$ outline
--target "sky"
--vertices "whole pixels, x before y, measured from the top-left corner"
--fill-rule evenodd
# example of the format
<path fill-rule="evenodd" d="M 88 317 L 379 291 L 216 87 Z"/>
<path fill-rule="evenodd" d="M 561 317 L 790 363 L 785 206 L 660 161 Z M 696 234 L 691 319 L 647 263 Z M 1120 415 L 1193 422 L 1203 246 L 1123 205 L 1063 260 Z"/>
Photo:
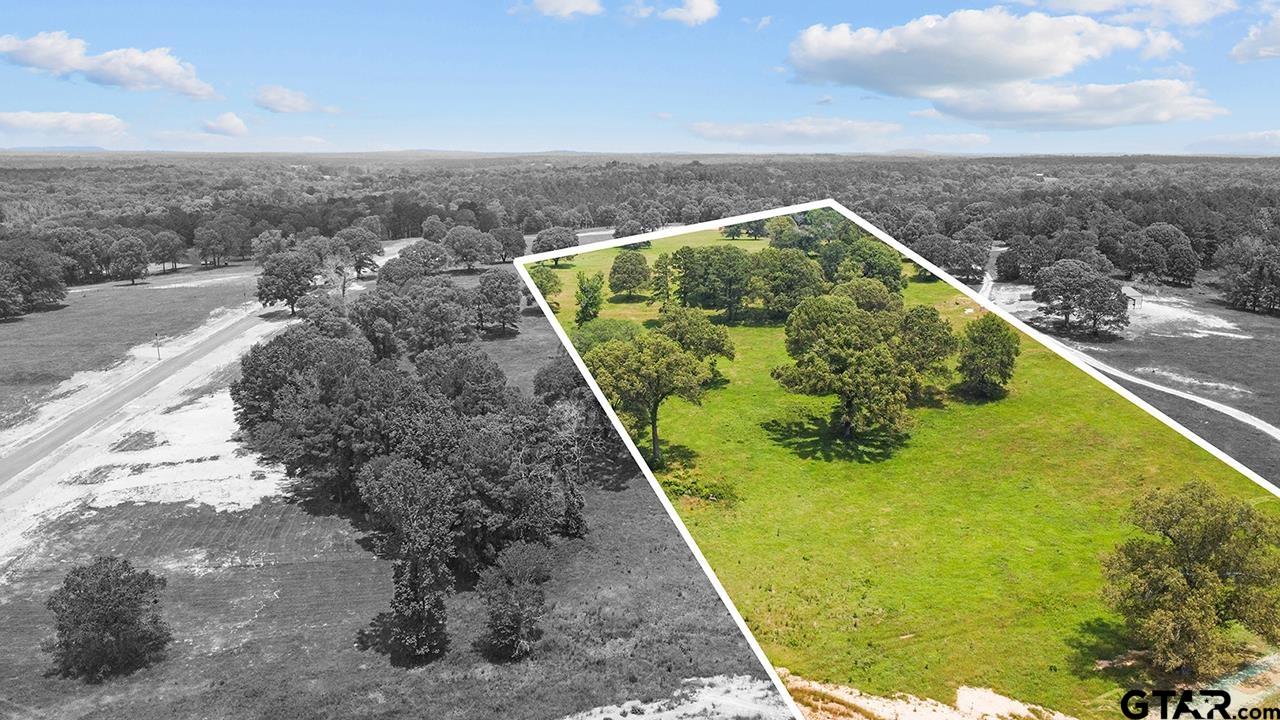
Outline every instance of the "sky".
<path fill-rule="evenodd" d="M 419 149 L 485 151 L 707 152 L 1180 153 L 1280 154 L 1280 0 L 1026 0 L 999 5 L 975 3 L 721 0 L 481 0 L 445 3 L 426 0 L 184 3 L 0 2 L 0 147 L 93 146 L 124 150 L 268 151 L 344 152 Z"/>

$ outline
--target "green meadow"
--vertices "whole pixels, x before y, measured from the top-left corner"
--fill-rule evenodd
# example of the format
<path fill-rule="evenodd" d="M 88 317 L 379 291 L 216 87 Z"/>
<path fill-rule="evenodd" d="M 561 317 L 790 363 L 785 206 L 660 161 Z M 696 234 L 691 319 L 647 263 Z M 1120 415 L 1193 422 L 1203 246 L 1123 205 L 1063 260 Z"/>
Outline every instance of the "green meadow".
<path fill-rule="evenodd" d="M 1119 619 L 1102 603 L 1100 559 L 1130 532 L 1123 516 L 1136 494 L 1197 479 L 1280 513 L 1275 497 L 1027 336 L 1006 398 L 982 404 L 949 396 L 933 406 L 913 409 L 910 435 L 902 444 L 852 446 L 833 437 L 827 426 L 832 400 L 791 394 L 770 377 L 770 369 L 787 361 L 781 325 L 729 327 L 738 356 L 718 363 L 726 381 L 707 392 L 701 406 L 674 399 L 663 405 L 661 421 L 669 467 L 658 473 L 683 472 L 732 484 L 739 500 L 733 505 L 673 497 L 692 534 L 774 665 L 813 680 L 843 684 L 874 694 L 908 693 L 952 703 L 958 686 L 986 687 L 1019 700 L 1081 717 L 1114 717 L 1123 690 L 1143 681 L 1132 666 L 1105 667 L 1126 651 Z M 906 290 L 907 304 L 935 304 L 958 329 L 980 314 L 977 305 L 943 282 L 912 282 Z M 561 262 L 557 320 L 572 327 L 576 272 L 607 272 L 617 250 L 601 250 Z M 754 251 L 767 245 L 761 240 L 729 241 L 705 231 L 659 241 L 643 251 L 651 259 L 684 245 L 730 242 Z M 644 322 L 657 317 L 658 306 L 614 297 L 600 315 Z"/>

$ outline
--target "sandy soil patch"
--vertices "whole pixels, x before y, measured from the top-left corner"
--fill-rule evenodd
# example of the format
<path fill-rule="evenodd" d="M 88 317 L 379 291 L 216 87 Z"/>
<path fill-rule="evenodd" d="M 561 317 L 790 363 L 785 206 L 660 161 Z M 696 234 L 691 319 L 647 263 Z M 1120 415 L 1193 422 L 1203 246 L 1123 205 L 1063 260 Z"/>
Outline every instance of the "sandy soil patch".
<path fill-rule="evenodd" d="M 791 713 L 783 703 L 771 682 L 744 676 L 717 676 L 684 680 L 684 687 L 671 698 L 647 703 L 637 701 L 597 708 L 570 716 L 564 720 L 619 720 L 626 717 L 641 717 L 650 720 L 664 720 L 752 718 L 778 719 L 791 718 Z"/>
<path fill-rule="evenodd" d="M 1209 337 L 1218 337 L 1249 340 L 1254 336 L 1239 332 L 1239 326 L 1232 321 L 1197 308 L 1191 300 L 1182 297 L 1148 295 L 1142 300 L 1141 304 L 1130 309 L 1130 325 L 1127 332 L 1132 333 L 1150 329 L 1174 333 L 1178 336 L 1198 338 Z"/>
<path fill-rule="evenodd" d="M 810 720 L 843 720 L 849 718 L 872 720 L 1015 720 L 1073 720 L 1070 716 L 1039 706 L 1027 704 L 1001 695 L 989 689 L 964 687 L 959 688 L 953 705 L 905 694 L 888 697 L 870 695 L 849 687 L 812 681 L 781 671 L 786 686 Z"/>
<path fill-rule="evenodd" d="M 106 393 L 151 368 L 155 362 L 157 351 L 153 342 L 132 347 L 118 363 L 107 369 L 78 372 L 52 389 L 49 399 L 37 408 L 31 420 L 0 431 L 0 454 L 55 425 L 83 407 L 85 403 Z M 178 337 L 160 337 L 160 352 L 162 357 L 172 357 L 184 352 L 220 330 L 253 313 L 261 311 L 261 306 L 254 302 L 214 311 L 205 323 L 191 332 Z"/>
<path fill-rule="evenodd" d="M 57 456 L 32 471 L 40 474 L 33 483 L 0 502 L 0 583 L 9 564 L 18 561 L 31 538 L 27 533 L 67 512 L 86 511 L 126 503 L 169 502 L 204 503 L 222 511 L 242 510 L 281 493 L 282 470 L 262 465 L 256 456 L 244 452 L 232 436 L 237 431 L 230 394 L 226 387 L 192 398 L 193 390 L 205 388 L 210 378 L 226 371 L 250 345 L 285 326 L 264 322 L 196 360 L 61 448 Z M 0 450 L 55 424 L 99 393 L 107 392 L 149 365 L 150 345 L 134 348 L 128 359 L 109 370 L 76 374 L 74 391 L 41 407 L 37 419 L 0 434 Z M 226 312 L 193 333 L 175 341 L 164 351 L 173 353 L 242 315 Z"/>

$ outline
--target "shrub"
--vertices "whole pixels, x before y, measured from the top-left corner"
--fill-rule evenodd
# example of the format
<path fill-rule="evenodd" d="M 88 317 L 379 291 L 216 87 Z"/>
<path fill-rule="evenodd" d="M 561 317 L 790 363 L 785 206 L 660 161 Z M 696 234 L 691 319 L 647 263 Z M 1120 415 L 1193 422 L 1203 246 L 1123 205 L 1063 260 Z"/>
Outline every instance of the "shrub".
<path fill-rule="evenodd" d="M 121 558 L 101 556 L 90 563 L 73 568 L 45 605 L 55 616 L 55 637 L 43 648 L 53 656 L 56 671 L 66 677 L 81 677 L 96 684 L 111 676 L 130 672 L 159 659 L 172 638 L 169 628 L 161 617 L 160 595 L 166 584 L 166 580 L 147 571 L 134 570 L 128 561 Z"/>

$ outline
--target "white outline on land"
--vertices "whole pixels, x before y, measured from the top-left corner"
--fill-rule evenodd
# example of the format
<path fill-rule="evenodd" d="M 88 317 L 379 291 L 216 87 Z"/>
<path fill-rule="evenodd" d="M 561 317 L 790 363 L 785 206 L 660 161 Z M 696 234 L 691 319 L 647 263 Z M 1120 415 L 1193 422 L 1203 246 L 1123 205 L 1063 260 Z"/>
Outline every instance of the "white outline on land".
<path fill-rule="evenodd" d="M 958 280 L 833 199 L 820 200 L 694 224 L 666 228 L 643 234 L 618 238 L 519 257 L 513 261 L 516 269 L 621 437 L 691 551 L 797 720 L 804 720 L 804 716 L 716 575 L 654 475 L 643 455 L 628 433 L 543 296 L 526 271 L 529 264 L 642 242 L 668 238 L 706 230 L 716 230 L 725 226 L 824 208 L 834 210 L 908 259 L 924 268 L 965 295 L 987 311 L 994 313 L 1023 333 L 1048 348 L 1091 377 L 1134 404 L 1275 496 L 1280 498 L 1280 491 L 1255 472 L 1148 403 L 1086 360 L 1084 355 L 1029 325 L 997 305 L 989 298 Z"/>

